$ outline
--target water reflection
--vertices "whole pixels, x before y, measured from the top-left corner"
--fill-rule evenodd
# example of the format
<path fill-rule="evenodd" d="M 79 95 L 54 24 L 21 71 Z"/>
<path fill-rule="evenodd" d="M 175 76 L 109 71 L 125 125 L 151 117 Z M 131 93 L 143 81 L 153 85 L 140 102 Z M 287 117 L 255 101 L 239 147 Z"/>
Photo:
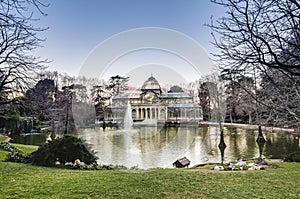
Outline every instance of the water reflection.
<path fill-rule="evenodd" d="M 87 142 L 91 144 L 96 153 L 99 158 L 99 163 L 108 164 L 117 164 L 129 167 L 136 166 L 140 168 L 168 167 L 172 167 L 172 163 L 177 159 L 185 156 L 191 161 L 191 165 L 213 162 L 221 163 L 222 154 L 218 147 L 220 140 L 220 132 L 218 128 L 213 126 L 208 126 L 197 128 L 172 127 L 168 128 L 146 127 L 135 128 L 132 132 L 125 132 L 121 130 L 112 130 L 108 129 L 104 132 L 100 129 L 84 129 L 80 134 Z M 246 130 L 235 128 L 224 128 L 224 140 L 227 146 L 224 152 L 224 162 L 234 161 L 240 159 L 246 159 L 262 157 L 273 158 L 282 158 L 285 154 L 299 150 L 299 139 L 291 134 L 278 134 L 263 132 L 267 142 L 260 148 L 256 141 L 257 132 L 250 130 Z"/>

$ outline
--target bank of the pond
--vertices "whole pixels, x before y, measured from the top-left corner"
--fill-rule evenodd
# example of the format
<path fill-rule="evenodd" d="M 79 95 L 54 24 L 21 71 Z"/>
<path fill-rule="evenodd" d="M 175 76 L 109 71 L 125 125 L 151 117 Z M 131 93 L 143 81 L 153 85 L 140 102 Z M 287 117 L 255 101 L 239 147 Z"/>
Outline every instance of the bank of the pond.
<path fill-rule="evenodd" d="M 258 129 L 258 125 L 245 124 L 237 123 L 222 123 L 223 126 L 228 127 L 241 128 L 251 130 L 256 130 Z M 279 132 L 294 133 L 295 131 L 294 129 L 288 128 L 272 127 L 262 126 L 262 130 L 264 131 L 273 132 Z M 206 125 L 215 126 L 219 126 L 219 123 L 213 122 L 202 121 L 200 125 Z"/>

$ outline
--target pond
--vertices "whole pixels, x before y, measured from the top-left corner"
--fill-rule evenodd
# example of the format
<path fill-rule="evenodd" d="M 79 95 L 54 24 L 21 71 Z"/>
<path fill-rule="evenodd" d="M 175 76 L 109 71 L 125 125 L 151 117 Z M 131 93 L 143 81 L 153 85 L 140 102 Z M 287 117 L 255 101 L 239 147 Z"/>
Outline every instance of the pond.
<path fill-rule="evenodd" d="M 36 145 L 40 146 L 40 145 L 44 144 L 49 136 L 48 134 L 44 133 L 27 133 L 29 134 L 13 135 L 12 138 L 11 142 L 15 143 L 31 145 Z"/>
<path fill-rule="evenodd" d="M 221 153 L 218 147 L 220 140 L 220 132 L 218 128 L 214 126 L 206 126 L 197 128 L 179 127 L 138 127 L 127 130 L 119 130 L 107 129 L 104 132 L 101 128 L 87 129 L 82 129 L 79 136 L 84 139 L 92 148 L 97 153 L 98 163 L 103 164 L 123 165 L 129 168 L 135 166 L 142 169 L 157 168 L 155 167 L 166 168 L 171 168 L 173 162 L 182 157 L 187 157 L 191 162 L 191 166 L 198 164 L 211 163 L 221 163 Z M 237 161 L 235 160 L 258 158 L 260 155 L 260 149 L 256 141 L 257 135 L 257 131 L 234 128 L 224 128 L 224 139 L 227 146 L 224 153 L 224 162 Z M 263 132 L 266 142 L 262 149 L 262 157 L 279 159 L 292 152 L 300 151 L 299 139 L 296 135 L 283 133 L 279 133 Z"/>

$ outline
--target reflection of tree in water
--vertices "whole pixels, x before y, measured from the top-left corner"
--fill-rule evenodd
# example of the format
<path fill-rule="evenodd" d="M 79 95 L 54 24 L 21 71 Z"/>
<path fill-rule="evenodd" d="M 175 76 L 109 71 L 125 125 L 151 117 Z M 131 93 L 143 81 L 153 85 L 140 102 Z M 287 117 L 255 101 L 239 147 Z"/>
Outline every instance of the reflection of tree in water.
<path fill-rule="evenodd" d="M 261 161 L 262 157 L 263 151 L 265 144 L 265 142 L 257 142 L 259 149 L 259 158 Z"/>
<path fill-rule="evenodd" d="M 228 127 L 224 128 L 224 135 L 225 143 L 227 143 L 226 153 L 225 154 L 225 160 L 227 156 L 231 160 L 237 160 L 258 157 L 258 153 L 260 148 L 256 141 L 256 135 L 257 133 L 253 130 L 247 130 L 239 128 L 231 127 Z M 219 148 L 219 152 L 222 153 L 222 152 Z"/>
<path fill-rule="evenodd" d="M 237 128 L 226 128 L 228 133 L 229 133 L 230 136 L 229 143 L 230 148 L 228 149 L 231 149 L 230 153 L 234 155 L 236 159 L 241 159 L 242 156 L 241 155 L 240 147 L 241 143 L 238 142 L 239 137 L 238 133 Z"/>
<path fill-rule="evenodd" d="M 257 154 L 257 147 L 256 138 L 256 134 L 254 130 L 244 130 L 246 131 L 242 133 L 246 133 L 246 142 L 245 147 L 246 145 L 247 149 L 244 153 L 244 155 L 247 155 L 249 157 L 255 157 L 255 154 Z"/>
<path fill-rule="evenodd" d="M 200 132 L 201 136 L 200 135 L 201 143 L 203 146 L 204 152 L 205 150 L 208 154 L 210 152 L 212 147 L 211 148 L 210 135 L 210 130 L 209 132 L 210 127 L 207 125 L 203 125 L 205 126 L 201 126 L 203 127 L 199 129 L 202 129 L 202 132 Z"/>
<path fill-rule="evenodd" d="M 218 134 L 219 130 L 217 127 L 213 126 L 209 126 L 208 131 L 208 135 L 206 139 L 203 142 L 205 145 L 207 149 L 206 151 L 207 155 L 212 156 L 216 156 L 214 155 L 218 154 L 219 149 L 218 148 L 219 132 Z"/>
<path fill-rule="evenodd" d="M 294 135 L 290 134 L 278 134 L 266 133 L 266 142 L 265 149 L 263 153 L 266 157 L 282 159 L 285 155 L 287 155 L 293 152 L 298 151 L 300 150 L 299 142 L 299 138 Z"/>

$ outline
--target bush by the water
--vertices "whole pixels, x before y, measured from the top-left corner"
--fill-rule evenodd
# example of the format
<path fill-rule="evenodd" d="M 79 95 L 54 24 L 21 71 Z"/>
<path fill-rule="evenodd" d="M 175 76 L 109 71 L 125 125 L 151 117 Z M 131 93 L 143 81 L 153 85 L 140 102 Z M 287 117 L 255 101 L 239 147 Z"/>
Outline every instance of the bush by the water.
<path fill-rule="evenodd" d="M 285 157 L 284 158 L 283 160 L 286 162 L 300 162 L 300 151 L 299 151 L 289 154 Z"/>
<path fill-rule="evenodd" d="M 67 162 L 73 162 L 78 159 L 83 162 L 87 164 L 91 164 L 95 162 L 96 158 L 94 152 L 90 151 L 86 146 L 82 140 L 74 136 L 68 135 L 64 136 L 56 139 L 39 147 L 39 149 L 31 154 L 31 159 L 33 164 L 43 166 L 57 166 L 57 162 L 58 164 L 63 165 Z"/>

